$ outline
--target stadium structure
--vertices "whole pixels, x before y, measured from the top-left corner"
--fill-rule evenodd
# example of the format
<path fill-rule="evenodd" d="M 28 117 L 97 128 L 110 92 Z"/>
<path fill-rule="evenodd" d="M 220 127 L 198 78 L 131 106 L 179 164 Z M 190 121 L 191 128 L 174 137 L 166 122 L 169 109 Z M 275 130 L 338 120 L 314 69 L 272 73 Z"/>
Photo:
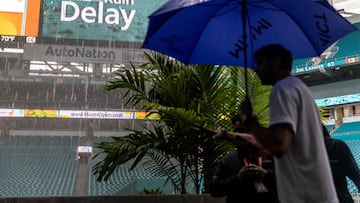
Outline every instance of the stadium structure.
<path fill-rule="evenodd" d="M 27 0 L 19 1 L 5 0 L 0 9 L 0 112 L 1 134 L 0 138 L 1 164 L 0 170 L 1 182 L 0 197 L 59 196 L 84 195 L 136 194 L 145 188 L 149 189 L 163 186 L 164 180 L 153 176 L 140 167 L 130 171 L 128 165 L 121 166 L 107 182 L 98 182 L 90 169 L 98 161 L 90 158 L 97 150 L 92 148 L 94 143 L 110 140 L 110 136 L 121 136 L 127 133 L 127 129 L 140 129 L 149 122 L 145 117 L 145 112 L 137 106 L 129 106 L 123 103 L 125 91 L 120 89 L 109 92 L 104 90 L 105 83 L 112 77 L 115 70 L 132 64 L 139 65 L 144 63 L 144 50 L 140 49 L 141 41 L 144 37 L 147 26 L 147 16 L 165 1 L 150 2 L 138 0 L 112 1 L 71 1 Z M 112 10 L 114 19 L 107 18 L 105 12 L 102 17 L 97 13 L 104 21 L 89 22 L 89 19 L 79 14 L 80 10 L 89 10 L 100 9 L 100 7 Z"/>
<path fill-rule="evenodd" d="M 96 149 L 90 148 L 94 143 L 109 140 L 111 136 L 120 136 L 126 134 L 126 128 L 139 129 L 148 123 L 138 106 L 128 106 L 124 104 L 124 90 L 119 89 L 108 92 L 104 90 L 104 86 L 111 77 L 114 71 L 131 63 L 138 65 L 145 63 L 144 50 L 140 49 L 146 28 L 146 17 L 166 0 L 150 3 L 146 0 L 104 1 L 113 2 L 102 6 L 106 8 L 121 7 L 118 14 L 122 16 L 123 22 L 105 22 L 100 25 L 98 16 L 95 24 L 74 14 L 70 16 L 71 10 L 94 9 L 99 8 L 99 1 L 77 1 L 25 0 L 21 1 L 3 0 L 8 5 L 0 10 L 0 26 L 5 25 L 1 18 L 14 26 L 4 30 L 0 28 L 0 122 L 1 126 L 0 147 L 0 197 L 56 196 L 134 194 L 146 186 L 161 187 L 165 179 L 153 176 L 140 167 L 130 171 L 127 165 L 120 167 L 110 178 L 109 182 L 97 182 L 90 169 L 97 160 L 89 159 Z M 326 126 L 336 138 L 345 140 L 360 164 L 360 85 L 360 30 L 344 37 L 334 44 L 319 57 L 296 60 L 293 67 L 293 74 L 305 82 L 310 88 L 318 105 L 330 111 Z M 350 22 L 360 29 L 360 15 L 354 15 L 341 5 L 342 1 L 337 1 L 341 7 L 335 8 L 347 15 Z M 356 191 L 354 184 L 349 181 L 349 187 L 352 192 Z M 40 22 L 34 27 L 34 21 Z M 13 19 L 19 19 L 20 23 Z"/>

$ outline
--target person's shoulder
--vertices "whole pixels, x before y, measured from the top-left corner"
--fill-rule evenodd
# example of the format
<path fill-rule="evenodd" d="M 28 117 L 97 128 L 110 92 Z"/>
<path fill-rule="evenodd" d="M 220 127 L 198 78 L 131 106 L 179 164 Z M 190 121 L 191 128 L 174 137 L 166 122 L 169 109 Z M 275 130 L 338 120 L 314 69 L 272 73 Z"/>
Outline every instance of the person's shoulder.
<path fill-rule="evenodd" d="M 345 144 L 345 142 L 343 140 L 335 138 L 329 137 L 327 139 L 334 143 L 339 144 Z"/>
<path fill-rule="evenodd" d="M 231 152 L 225 155 L 222 159 L 225 160 L 231 159 L 238 158 L 238 154 L 237 151 L 232 151 L 234 152 Z"/>
<path fill-rule="evenodd" d="M 288 85 L 295 86 L 306 86 L 304 82 L 298 78 L 294 76 L 289 76 L 284 79 L 286 84 Z"/>
<path fill-rule="evenodd" d="M 334 138 L 330 139 L 337 145 L 344 147 L 348 147 L 348 146 L 345 141 L 338 139 L 332 139 Z"/>
<path fill-rule="evenodd" d="M 232 167 L 238 167 L 241 162 L 240 160 L 242 160 L 239 156 L 237 152 L 238 151 L 234 151 L 227 154 L 221 158 L 220 163 L 223 165 L 227 167 L 231 166 Z"/>
<path fill-rule="evenodd" d="M 294 76 L 291 75 L 287 76 L 277 82 L 282 83 L 287 83 L 295 81 L 297 81 L 301 82 L 301 80 Z"/>
<path fill-rule="evenodd" d="M 340 153 L 340 154 L 344 153 L 349 150 L 350 150 L 347 144 L 343 140 L 335 139 L 332 138 L 328 141 L 330 141 L 328 145 L 331 150 L 332 151 L 336 151 L 336 153 Z"/>
<path fill-rule="evenodd" d="M 281 80 L 277 81 L 273 88 L 273 89 L 282 90 L 287 90 L 301 86 L 304 86 L 304 84 L 300 79 L 293 76 L 287 76 Z"/>

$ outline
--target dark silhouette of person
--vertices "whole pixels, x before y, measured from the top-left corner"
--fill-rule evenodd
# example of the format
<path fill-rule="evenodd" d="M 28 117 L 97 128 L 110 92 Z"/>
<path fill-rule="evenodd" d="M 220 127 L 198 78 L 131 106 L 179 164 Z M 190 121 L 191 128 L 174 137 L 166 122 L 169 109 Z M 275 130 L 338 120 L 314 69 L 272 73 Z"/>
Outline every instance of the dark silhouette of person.
<path fill-rule="evenodd" d="M 323 137 L 321 136 L 322 130 L 319 110 L 316 104 L 309 88 L 300 79 L 293 76 L 291 72 L 293 60 L 291 52 L 283 46 L 279 44 L 269 44 L 258 49 L 254 54 L 255 64 L 255 72 L 263 85 L 270 85 L 272 88 L 269 98 L 270 119 L 267 125 L 260 124 L 252 110 L 252 104 L 250 98 L 246 98 L 240 105 L 242 122 L 246 124 L 249 133 L 236 134 L 257 146 L 264 148 L 273 155 L 275 167 L 277 191 L 280 202 L 285 203 L 302 203 L 306 202 L 317 203 L 339 203 L 334 185 L 330 166 Z"/>
<path fill-rule="evenodd" d="M 325 144 L 328 155 L 329 160 L 335 187 L 337 194 L 340 203 L 354 203 L 354 201 L 350 193 L 349 193 L 347 181 L 346 177 L 353 181 L 359 191 L 360 185 L 360 171 L 354 158 L 349 148 L 346 143 L 341 140 L 331 138 L 327 128 L 323 124 L 323 132 Z"/>
<path fill-rule="evenodd" d="M 240 202 L 245 203 L 259 203 L 263 202 L 272 203 L 277 203 L 278 201 L 277 197 L 275 176 L 273 172 L 274 168 L 273 160 L 263 155 L 257 147 L 246 141 L 240 138 L 236 138 L 236 150 L 225 156 L 221 159 L 219 163 L 210 185 L 210 192 L 213 197 L 222 197 L 226 196 L 226 203 L 238 203 Z M 236 117 L 233 117 L 233 124 L 236 131 L 242 130 Z"/>

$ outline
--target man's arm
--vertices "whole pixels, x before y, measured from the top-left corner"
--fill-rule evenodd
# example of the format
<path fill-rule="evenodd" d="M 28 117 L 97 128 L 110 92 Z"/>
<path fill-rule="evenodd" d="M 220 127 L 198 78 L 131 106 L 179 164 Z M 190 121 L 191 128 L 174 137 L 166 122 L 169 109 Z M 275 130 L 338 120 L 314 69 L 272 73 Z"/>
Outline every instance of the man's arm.
<path fill-rule="evenodd" d="M 261 125 L 256 117 L 252 116 L 253 112 L 252 103 L 251 105 L 250 99 L 245 99 L 240 106 L 239 114 L 242 119 L 242 123 L 246 126 L 250 134 L 252 134 L 265 149 L 277 157 L 281 157 L 286 154 L 290 146 L 294 133 L 292 129 L 289 124 L 283 123 L 285 124 L 275 124 L 268 128 Z"/>
<path fill-rule="evenodd" d="M 285 154 L 286 154 L 289 148 L 294 135 L 293 132 L 288 124 L 276 124 L 272 126 L 269 128 L 264 127 L 255 119 L 251 119 L 253 120 L 249 122 L 249 126 L 250 134 L 252 134 L 264 148 L 277 157 L 281 157 Z"/>
<path fill-rule="evenodd" d="M 294 134 L 293 133 L 288 124 L 278 124 L 274 125 L 269 128 L 264 127 L 256 121 L 252 121 L 249 125 L 250 133 L 227 132 L 226 130 L 218 130 L 212 132 L 213 138 L 222 138 L 232 142 L 237 145 L 239 142 L 236 137 L 239 137 L 247 141 L 256 146 L 260 149 L 264 149 L 265 154 L 269 155 L 270 154 L 277 156 L 275 157 L 280 157 L 287 153 L 291 143 Z"/>

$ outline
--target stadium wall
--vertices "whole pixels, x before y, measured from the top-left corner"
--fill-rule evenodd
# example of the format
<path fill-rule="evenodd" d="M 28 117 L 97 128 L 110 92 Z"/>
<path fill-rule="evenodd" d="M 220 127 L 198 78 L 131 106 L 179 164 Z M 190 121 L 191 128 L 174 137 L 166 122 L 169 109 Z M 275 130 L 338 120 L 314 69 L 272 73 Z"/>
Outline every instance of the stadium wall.
<path fill-rule="evenodd" d="M 360 93 L 360 88 L 359 83 L 360 85 L 360 79 L 353 79 L 355 80 L 350 80 L 342 81 L 334 83 L 330 83 L 322 85 L 313 86 L 309 87 L 315 99 L 331 97 L 346 95 Z"/>
<path fill-rule="evenodd" d="M 8 202 L 17 203 L 43 203 L 47 202 L 56 203 L 74 203 L 72 202 L 81 203 L 101 203 L 105 202 L 110 203 L 117 203 L 121 202 L 132 203 L 140 203 L 138 202 L 147 203 L 166 203 L 170 202 L 175 203 L 224 203 L 226 199 L 222 198 L 212 198 L 210 195 L 206 194 L 204 195 L 135 195 L 131 196 L 127 195 L 117 196 L 90 196 L 68 197 L 42 197 L 20 198 L 0 198 L 0 203 L 10 203 Z"/>

